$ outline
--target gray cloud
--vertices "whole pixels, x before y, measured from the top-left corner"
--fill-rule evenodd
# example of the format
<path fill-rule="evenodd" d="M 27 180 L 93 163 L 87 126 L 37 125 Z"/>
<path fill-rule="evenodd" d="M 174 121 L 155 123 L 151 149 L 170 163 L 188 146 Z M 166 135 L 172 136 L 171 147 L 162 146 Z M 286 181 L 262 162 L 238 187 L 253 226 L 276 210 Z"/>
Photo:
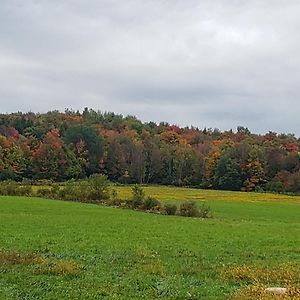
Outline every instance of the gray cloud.
<path fill-rule="evenodd" d="M 0 111 L 5 112 L 24 110 L 42 111 L 68 108 L 81 109 L 86 106 L 96 109 L 113 111 L 126 114 L 135 114 L 142 120 L 167 121 L 181 125 L 193 125 L 201 127 L 218 127 L 222 129 L 234 128 L 238 125 L 244 125 L 256 132 L 264 132 L 270 130 L 300 134 L 300 119 L 296 116 L 300 107 L 298 86 L 300 82 L 300 42 L 298 35 L 300 24 L 300 1 L 264 0 L 201 1 L 191 0 L 182 1 L 176 0 L 155 1 L 151 0 L 108 1 L 60 0 L 1 0 L 0 8 Z"/>

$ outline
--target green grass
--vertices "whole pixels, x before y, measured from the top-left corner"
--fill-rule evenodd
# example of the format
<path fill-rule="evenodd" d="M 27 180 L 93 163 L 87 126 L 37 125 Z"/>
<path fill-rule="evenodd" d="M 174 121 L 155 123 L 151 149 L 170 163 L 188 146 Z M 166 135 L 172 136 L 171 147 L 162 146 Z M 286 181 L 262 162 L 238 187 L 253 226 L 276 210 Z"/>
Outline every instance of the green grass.
<path fill-rule="evenodd" d="M 158 215 L 86 204 L 22 197 L 0 197 L 0 299 L 141 299 L 226 299 L 247 285 L 253 283 L 246 280 L 226 278 L 226 271 L 236 267 L 249 266 L 254 274 L 253 268 L 260 268 L 260 277 L 265 268 L 275 269 L 284 264 L 300 271 L 300 198 L 267 194 L 253 194 L 196 190 L 190 189 L 146 186 L 146 193 L 155 196 L 162 201 L 174 201 L 192 199 L 208 203 L 213 209 L 214 219 L 198 219 Z M 120 197 L 127 197 L 131 187 L 117 187 Z M 266 279 L 265 284 L 285 284 L 272 279 Z M 299 278 L 292 278 L 293 285 L 300 285 Z M 12 261 L 8 253 L 13 253 L 18 259 Z M 32 255 L 37 258 L 27 261 Z"/>

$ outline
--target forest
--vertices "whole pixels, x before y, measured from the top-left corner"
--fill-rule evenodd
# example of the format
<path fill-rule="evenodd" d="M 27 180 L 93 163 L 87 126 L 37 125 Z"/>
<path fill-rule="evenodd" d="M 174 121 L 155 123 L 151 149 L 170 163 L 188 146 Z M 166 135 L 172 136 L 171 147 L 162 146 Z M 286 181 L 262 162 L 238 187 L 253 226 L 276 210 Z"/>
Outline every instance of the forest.
<path fill-rule="evenodd" d="M 133 116 L 125 116 L 109 112 L 102 112 L 86 108 L 81 112 L 68 109 L 64 112 L 52 111 L 46 113 L 20 112 L 0 115 L 0 180 L 37 180 L 62 181 L 85 178 L 94 174 L 105 174 L 110 181 L 122 183 L 157 184 L 198 187 L 211 189 L 251 191 L 269 191 L 289 193 L 300 193 L 300 140 L 292 134 L 280 134 L 273 132 L 262 134 L 254 134 L 242 126 L 238 126 L 236 131 L 231 130 L 222 132 L 218 129 L 190 127 L 181 127 L 167 123 L 142 122 Z"/>

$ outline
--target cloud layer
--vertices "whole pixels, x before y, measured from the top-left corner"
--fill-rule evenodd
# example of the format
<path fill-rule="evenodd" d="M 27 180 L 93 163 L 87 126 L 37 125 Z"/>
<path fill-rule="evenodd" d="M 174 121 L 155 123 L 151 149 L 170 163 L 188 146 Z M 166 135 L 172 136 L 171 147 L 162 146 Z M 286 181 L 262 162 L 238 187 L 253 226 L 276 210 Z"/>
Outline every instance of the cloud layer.
<path fill-rule="evenodd" d="M 0 112 L 23 111 L 43 111 L 68 108 L 81 109 L 86 106 L 98 110 L 107 110 L 125 114 L 134 114 L 143 120 L 167 121 L 181 125 L 193 125 L 201 127 L 235 128 L 239 125 L 248 126 L 253 132 L 264 132 L 270 130 L 281 132 L 293 132 L 300 136 L 299 100 L 300 66 L 300 41 L 298 32 L 300 27 L 300 3 L 296 0 L 284 1 L 280 0 L 233 0 L 229 1 L 167 0 L 130 0 L 126 1 L 106 0 L 40 0 L 1 0 L 0 7 Z"/>

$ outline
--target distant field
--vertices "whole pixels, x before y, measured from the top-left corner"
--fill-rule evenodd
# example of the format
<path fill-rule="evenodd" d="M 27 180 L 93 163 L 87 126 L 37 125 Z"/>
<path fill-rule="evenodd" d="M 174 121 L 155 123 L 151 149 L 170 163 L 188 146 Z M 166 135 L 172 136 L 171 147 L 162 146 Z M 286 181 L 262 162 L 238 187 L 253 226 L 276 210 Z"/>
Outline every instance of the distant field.
<path fill-rule="evenodd" d="M 22 197 L 0 197 L 0 299 L 137 299 L 228 299 L 232 297 L 236 299 L 258 299 L 258 295 L 263 297 L 260 286 L 292 286 L 291 299 L 300 299 L 297 289 L 300 285 L 300 198 L 267 194 L 255 194 L 208 191 L 179 188 L 150 186 L 145 188 L 146 192 L 162 201 L 194 200 L 205 201 L 213 208 L 214 219 L 196 219 L 173 216 L 164 216 L 86 204 Z M 130 187 L 117 187 L 120 197 L 129 197 Z"/>
<path fill-rule="evenodd" d="M 191 188 L 184 188 L 169 186 L 149 185 L 151 186 L 145 186 L 143 187 L 147 195 L 150 195 L 157 198 L 162 201 L 173 201 L 171 202 L 188 200 L 213 201 L 219 200 L 224 201 L 234 201 L 251 202 L 255 201 L 272 202 L 279 202 L 300 203 L 300 196 L 291 196 L 279 194 L 267 193 L 254 193 L 236 192 L 216 190 L 207 190 Z M 118 191 L 120 198 L 129 198 L 131 194 L 131 186 L 116 186 L 114 188 Z"/>

